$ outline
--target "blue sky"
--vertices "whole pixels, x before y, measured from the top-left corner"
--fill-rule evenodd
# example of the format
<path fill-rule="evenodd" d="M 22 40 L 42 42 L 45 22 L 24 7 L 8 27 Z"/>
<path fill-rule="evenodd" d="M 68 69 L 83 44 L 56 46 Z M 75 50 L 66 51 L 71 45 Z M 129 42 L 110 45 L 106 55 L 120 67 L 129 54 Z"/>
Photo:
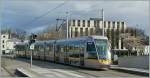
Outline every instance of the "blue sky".
<path fill-rule="evenodd" d="M 56 18 L 61 17 L 59 18 L 63 18 L 67 15 L 64 13 L 69 12 L 71 18 L 76 19 L 88 19 L 91 17 L 100 17 L 100 12 L 101 8 L 103 8 L 105 12 L 105 20 L 116 21 L 126 21 L 128 26 L 137 27 L 145 30 L 147 34 L 149 31 L 149 6 L 148 1 L 95 1 L 74 1 L 66 1 L 64 5 L 54 10 L 50 13 L 40 19 L 33 22 L 31 24 L 25 25 L 26 24 L 33 20 L 35 18 L 45 13 L 49 10 L 50 10 L 63 3 L 65 1 L 58 0 L 60 1 L 40 0 L 2 0 L 1 3 L 1 10 L 2 18 L 0 22 L 1 24 L 2 22 L 2 27 L 4 28 L 7 26 L 13 28 L 23 29 L 29 32 L 35 32 L 40 31 L 44 29 L 49 26 L 53 28 L 56 24 Z M 139 24 L 138 25 L 138 26 L 135 25 Z"/>

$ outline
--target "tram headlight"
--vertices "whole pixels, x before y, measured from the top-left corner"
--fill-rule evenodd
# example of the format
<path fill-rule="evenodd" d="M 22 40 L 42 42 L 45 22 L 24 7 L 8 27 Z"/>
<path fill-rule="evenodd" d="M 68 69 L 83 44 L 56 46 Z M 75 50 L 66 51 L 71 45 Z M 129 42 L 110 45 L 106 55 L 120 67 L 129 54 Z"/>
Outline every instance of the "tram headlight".
<path fill-rule="evenodd" d="M 111 64 L 111 60 L 99 60 L 99 63 L 104 64 Z"/>

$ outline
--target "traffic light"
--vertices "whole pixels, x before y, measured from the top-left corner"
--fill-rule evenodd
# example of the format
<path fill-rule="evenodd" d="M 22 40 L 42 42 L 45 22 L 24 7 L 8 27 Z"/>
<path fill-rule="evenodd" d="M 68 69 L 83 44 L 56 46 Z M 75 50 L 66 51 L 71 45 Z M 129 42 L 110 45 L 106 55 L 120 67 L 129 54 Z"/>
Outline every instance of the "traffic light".
<path fill-rule="evenodd" d="M 36 39 L 37 35 L 33 34 L 32 37 L 34 39 Z"/>
<path fill-rule="evenodd" d="M 35 43 L 37 35 L 33 34 L 30 36 L 30 39 L 29 44 L 32 45 L 30 44 Z"/>

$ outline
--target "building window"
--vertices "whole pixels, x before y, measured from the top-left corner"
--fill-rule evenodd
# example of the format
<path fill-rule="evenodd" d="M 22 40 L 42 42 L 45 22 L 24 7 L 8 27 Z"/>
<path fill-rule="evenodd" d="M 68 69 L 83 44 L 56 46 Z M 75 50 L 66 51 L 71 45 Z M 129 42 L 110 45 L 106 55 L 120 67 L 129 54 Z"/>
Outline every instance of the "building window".
<path fill-rule="evenodd" d="M 83 20 L 83 27 L 85 27 L 85 20 Z"/>
<path fill-rule="evenodd" d="M 4 44 L 3 47 L 4 48 L 5 48 Z"/>
<path fill-rule="evenodd" d="M 122 22 L 122 26 L 124 26 L 124 22 Z"/>
<path fill-rule="evenodd" d="M 5 38 L 5 36 L 2 37 Z"/>
<path fill-rule="evenodd" d="M 124 44 L 123 43 L 123 39 L 121 37 L 121 49 L 123 49 Z"/>
<path fill-rule="evenodd" d="M 106 28 L 106 22 L 104 20 L 104 28 Z"/>
<path fill-rule="evenodd" d="M 134 30 L 132 29 L 130 30 L 131 36 L 134 36 Z"/>
<path fill-rule="evenodd" d="M 96 27 L 96 21 L 94 19 L 94 27 Z"/>
<path fill-rule="evenodd" d="M 115 48 L 119 49 L 119 43 L 117 39 L 116 41 L 116 45 L 117 47 Z"/>
<path fill-rule="evenodd" d="M 113 50 L 115 46 L 115 41 L 114 37 L 115 39 L 114 29 L 111 29 L 111 41 L 112 43 L 111 44 Z"/>
<path fill-rule="evenodd" d="M 117 29 L 119 29 L 119 22 L 117 22 Z"/>
<path fill-rule="evenodd" d="M 86 28 L 85 31 L 85 35 L 88 36 L 88 28 Z"/>
<path fill-rule="evenodd" d="M 97 25 L 95 25 L 99 27 L 99 20 L 97 20 Z"/>
<path fill-rule="evenodd" d="M 4 41 L 3 39 L 2 43 L 6 42 Z"/>
<path fill-rule="evenodd" d="M 80 26 L 80 20 L 78 20 L 78 26 Z"/>
<path fill-rule="evenodd" d="M 124 22 L 122 22 L 122 33 L 124 33 Z"/>
<path fill-rule="evenodd" d="M 73 26 L 75 26 L 75 20 L 73 20 Z"/>
<path fill-rule="evenodd" d="M 71 26 L 71 21 L 68 21 L 68 26 Z"/>
<path fill-rule="evenodd" d="M 90 20 L 88 20 L 88 27 L 90 27 Z"/>
<path fill-rule="evenodd" d="M 115 22 L 113 22 L 113 28 L 115 28 Z"/>
<path fill-rule="evenodd" d="M 108 30 L 110 27 L 110 21 L 108 21 Z"/>
<path fill-rule="evenodd" d="M 90 35 L 93 35 L 94 31 L 93 28 L 90 28 Z"/>
<path fill-rule="evenodd" d="M 125 33 L 129 33 L 129 29 L 127 28 L 125 31 Z"/>
<path fill-rule="evenodd" d="M 75 37 L 79 36 L 78 35 L 78 28 L 75 28 Z"/>
<path fill-rule="evenodd" d="M 83 36 L 83 28 L 80 28 L 80 35 Z"/>

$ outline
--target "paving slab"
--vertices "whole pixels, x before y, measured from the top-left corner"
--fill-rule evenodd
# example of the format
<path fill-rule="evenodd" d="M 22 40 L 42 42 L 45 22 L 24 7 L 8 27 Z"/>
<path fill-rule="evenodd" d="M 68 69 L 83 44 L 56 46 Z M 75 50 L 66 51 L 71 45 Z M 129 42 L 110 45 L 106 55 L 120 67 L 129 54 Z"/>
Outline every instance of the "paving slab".
<path fill-rule="evenodd" d="M 1 72 L 0 77 L 11 77 L 11 76 L 2 66 L 1 68 Z"/>
<path fill-rule="evenodd" d="M 146 76 L 140 75 L 129 73 L 122 72 L 114 70 L 98 70 L 90 69 L 80 68 L 72 66 L 65 65 L 61 64 L 57 64 L 52 62 L 40 60 L 33 60 L 33 64 L 31 69 L 30 66 L 30 61 L 29 59 L 21 58 L 17 58 L 13 60 L 7 59 L 6 57 L 5 61 L 6 59 L 6 65 L 5 67 L 12 73 L 14 73 L 14 70 L 18 69 L 16 68 L 20 68 L 19 70 L 27 73 L 23 73 L 29 75 L 29 77 L 42 78 L 72 78 L 70 77 L 75 78 L 86 78 L 103 77 L 132 77 L 130 78 L 137 77 L 135 78 L 148 77 Z M 20 75 L 19 75 L 19 77 L 25 77 Z"/>
<path fill-rule="evenodd" d="M 78 74 L 72 73 L 72 72 L 60 69 L 50 69 L 35 67 L 34 67 L 30 69 L 26 68 L 17 68 L 17 71 L 23 74 L 28 77 L 32 77 L 30 78 L 35 77 L 41 77 L 48 78 L 46 77 L 51 78 L 58 78 L 56 77 L 61 78 L 59 77 L 64 78 L 68 78 L 72 77 L 83 78 L 84 76 Z"/>

